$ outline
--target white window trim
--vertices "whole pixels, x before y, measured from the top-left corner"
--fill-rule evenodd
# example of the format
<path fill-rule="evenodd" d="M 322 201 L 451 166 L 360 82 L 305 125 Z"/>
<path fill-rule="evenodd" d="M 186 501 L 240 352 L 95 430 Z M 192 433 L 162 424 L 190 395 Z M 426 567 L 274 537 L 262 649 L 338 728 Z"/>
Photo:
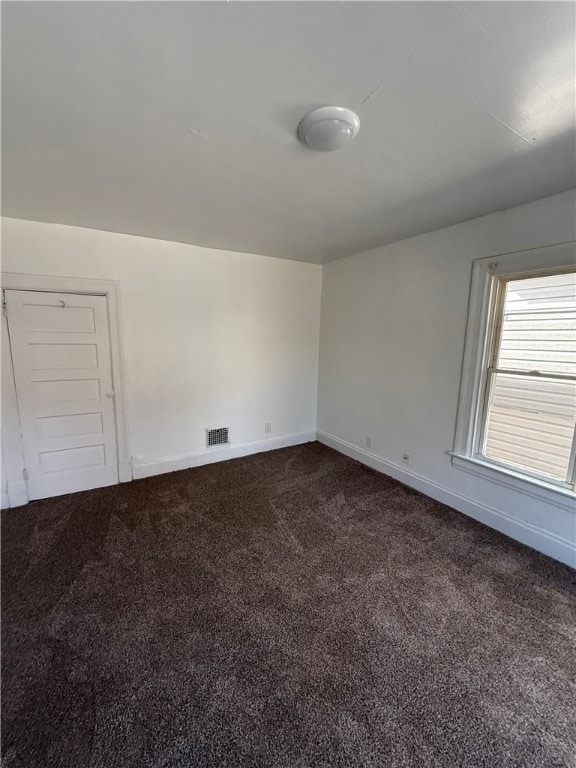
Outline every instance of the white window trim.
<path fill-rule="evenodd" d="M 475 440 L 482 415 L 481 401 L 483 376 L 491 346 L 489 327 L 494 308 L 494 282 L 499 278 L 534 272 L 573 267 L 576 260 L 576 243 L 570 242 L 551 246 L 478 259 L 473 264 L 469 307 L 454 447 L 451 453 L 453 466 L 495 483 L 576 512 L 576 494 L 573 489 L 516 471 L 511 467 L 505 467 L 475 454 Z"/>

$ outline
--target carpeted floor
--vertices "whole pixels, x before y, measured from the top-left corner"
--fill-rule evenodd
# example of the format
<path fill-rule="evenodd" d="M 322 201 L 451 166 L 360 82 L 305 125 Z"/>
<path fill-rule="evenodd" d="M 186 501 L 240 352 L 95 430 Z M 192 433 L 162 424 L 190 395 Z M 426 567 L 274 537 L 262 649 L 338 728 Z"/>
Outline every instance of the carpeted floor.
<path fill-rule="evenodd" d="M 43 501 L 3 513 L 3 767 L 44 768 L 307 767 L 528 767 L 576 766 L 576 689 L 574 572 L 323 446 L 315 443 L 117 486 Z"/>

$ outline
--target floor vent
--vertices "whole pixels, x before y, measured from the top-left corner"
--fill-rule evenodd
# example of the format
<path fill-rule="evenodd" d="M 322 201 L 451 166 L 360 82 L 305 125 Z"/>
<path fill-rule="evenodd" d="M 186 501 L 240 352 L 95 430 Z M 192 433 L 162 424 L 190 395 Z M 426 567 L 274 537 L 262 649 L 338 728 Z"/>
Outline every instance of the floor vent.
<path fill-rule="evenodd" d="M 229 444 L 229 427 L 221 427 L 219 428 L 212 428 L 206 430 L 206 443 L 207 447 L 218 445 L 222 445 Z"/>

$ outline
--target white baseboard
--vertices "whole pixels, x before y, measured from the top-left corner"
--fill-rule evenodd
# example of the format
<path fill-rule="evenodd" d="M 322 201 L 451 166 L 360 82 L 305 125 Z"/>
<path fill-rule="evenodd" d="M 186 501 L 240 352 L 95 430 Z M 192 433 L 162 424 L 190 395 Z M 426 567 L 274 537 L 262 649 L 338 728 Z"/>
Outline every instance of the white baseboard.
<path fill-rule="evenodd" d="M 5 509 L 10 508 L 9 500 L 7 492 L 2 492 L 0 498 L 0 509 Z"/>
<path fill-rule="evenodd" d="M 318 441 L 374 469 L 395 479 L 452 508 L 550 557 L 575 568 L 576 564 L 576 547 L 574 542 L 567 540 L 538 527 L 520 520 L 508 514 L 458 494 L 431 480 L 383 459 L 354 445 L 323 431 L 317 431 Z"/>
<path fill-rule="evenodd" d="M 316 432 L 309 432 L 300 434 L 288 435 L 199 452 L 183 456 L 166 459 L 156 462 L 137 464 L 133 464 L 132 471 L 134 480 L 223 461 L 249 455 L 316 441 Z"/>
<path fill-rule="evenodd" d="M 12 508 L 27 504 L 29 500 L 28 495 L 27 483 L 23 480 L 19 480 L 17 481 L 7 483 L 8 506 Z"/>

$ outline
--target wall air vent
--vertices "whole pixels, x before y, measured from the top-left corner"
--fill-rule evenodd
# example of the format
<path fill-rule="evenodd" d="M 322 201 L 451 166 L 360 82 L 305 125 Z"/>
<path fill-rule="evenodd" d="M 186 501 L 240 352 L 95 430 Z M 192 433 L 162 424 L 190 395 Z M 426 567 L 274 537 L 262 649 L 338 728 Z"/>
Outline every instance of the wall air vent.
<path fill-rule="evenodd" d="M 229 444 L 229 427 L 220 427 L 218 428 L 214 428 L 206 429 L 206 443 L 207 447 Z"/>

